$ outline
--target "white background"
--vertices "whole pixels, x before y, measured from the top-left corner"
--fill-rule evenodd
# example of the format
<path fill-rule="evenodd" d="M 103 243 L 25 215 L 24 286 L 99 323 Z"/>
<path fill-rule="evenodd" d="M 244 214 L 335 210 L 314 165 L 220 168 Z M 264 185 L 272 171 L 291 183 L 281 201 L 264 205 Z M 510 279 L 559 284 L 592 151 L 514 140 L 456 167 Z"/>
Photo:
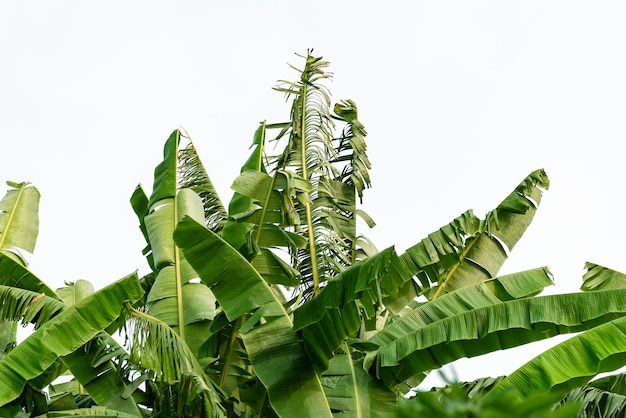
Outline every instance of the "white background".
<path fill-rule="evenodd" d="M 400 252 L 471 207 L 479 217 L 494 207 L 532 170 L 545 168 L 552 182 L 533 224 L 513 252 L 501 274 L 547 265 L 554 272 L 556 284 L 548 293 L 577 291 L 586 260 L 626 272 L 623 182 L 626 97 L 625 21 L 626 7 L 623 2 L 539 1 L 439 1 L 319 1 L 313 2 L 277 1 L 189 2 L 0 1 L 0 180 L 31 181 L 42 192 L 40 237 L 30 268 L 54 288 L 82 278 L 102 287 L 138 269 L 141 275 L 148 269 L 140 253 L 144 243 L 128 200 L 138 182 L 151 191 L 153 168 L 161 161 L 163 144 L 173 129 L 182 127 L 190 134 L 225 204 L 231 197 L 230 185 L 245 159 L 259 121 L 278 122 L 288 119 L 289 107 L 280 93 L 272 91 L 278 79 L 298 79 L 287 63 L 302 67 L 301 55 L 309 48 L 331 62 L 334 79 L 329 86 L 336 100 L 351 98 L 359 105 L 360 119 L 367 128 L 374 187 L 366 192 L 363 208 L 378 222 L 374 230 L 364 231 L 381 249 L 394 244 Z M 457 363 L 455 368 L 461 380 L 508 373 L 545 347 L 545 343 Z"/>

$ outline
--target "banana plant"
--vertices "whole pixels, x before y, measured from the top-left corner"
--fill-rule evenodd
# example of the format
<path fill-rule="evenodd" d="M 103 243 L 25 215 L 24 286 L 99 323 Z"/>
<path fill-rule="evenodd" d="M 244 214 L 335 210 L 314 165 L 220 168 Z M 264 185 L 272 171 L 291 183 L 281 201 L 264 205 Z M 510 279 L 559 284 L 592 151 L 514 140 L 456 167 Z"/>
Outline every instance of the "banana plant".
<path fill-rule="evenodd" d="M 8 388 L 0 388 L 0 413 L 14 417 L 41 413 L 45 416 L 262 417 L 395 417 L 398 403 L 430 372 L 463 357 L 477 356 L 566 333 L 579 334 L 544 353 L 509 376 L 489 381 L 489 397 L 475 405 L 499 409 L 504 398 L 520 406 L 541 398 L 541 410 L 560 399 L 544 394 L 569 392 L 560 411 L 573 411 L 572 401 L 581 403 L 584 413 L 620 414 L 623 391 L 620 375 L 589 384 L 591 377 L 626 364 L 626 281 L 623 274 L 589 263 L 581 293 L 541 296 L 541 291 L 554 282 L 547 266 L 499 276 L 499 270 L 531 222 L 550 183 L 545 170 L 533 170 L 500 204 L 482 218 L 467 210 L 399 255 L 394 246 L 380 250 L 356 229 L 358 216 L 373 227 L 374 221 L 358 207 L 371 183 L 364 128 L 353 100 L 342 100 L 334 105 L 326 85 L 328 62 L 308 52 L 295 82 L 282 81 L 276 89 L 292 101 L 288 122 L 261 123 L 254 135 L 250 154 L 233 184 L 234 196 L 224 207 L 189 136 L 176 129 L 165 142 L 163 160 L 155 167 L 153 190 L 148 194 L 140 184 L 129 199 L 147 244 L 143 250 L 150 272 L 139 279 L 135 273 L 95 293 L 86 282 L 78 281 L 54 292 L 24 265 L 36 239 L 38 192 L 28 184 L 9 183 L 11 189 L 0 205 L 0 319 L 34 323 L 35 332 L 0 359 L 0 379 Z M 68 369 L 79 389 L 89 393 L 91 404 L 79 404 L 74 397 L 62 395 L 65 386 L 49 387 L 53 403 L 41 398 L 43 388 Z M 110 335 L 115 329 L 122 328 L 126 347 L 121 347 Z M 13 330 L 0 333 L 0 342 L 11 345 Z"/>

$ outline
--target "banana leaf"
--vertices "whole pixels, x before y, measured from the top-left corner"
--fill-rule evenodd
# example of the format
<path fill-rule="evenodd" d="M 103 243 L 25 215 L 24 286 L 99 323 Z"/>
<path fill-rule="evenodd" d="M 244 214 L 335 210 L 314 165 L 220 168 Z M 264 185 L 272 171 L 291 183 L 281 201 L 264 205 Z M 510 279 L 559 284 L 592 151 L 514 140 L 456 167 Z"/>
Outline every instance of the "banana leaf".
<path fill-rule="evenodd" d="M 135 302 L 142 296 L 143 292 L 135 273 L 95 293 L 74 306 L 65 309 L 29 336 L 5 357 L 0 363 L 0 379 L 3 383 L 5 389 L 0 392 L 0 405 L 4 405 L 19 396 L 28 381 L 36 378 L 56 362 L 58 358 L 72 353 L 88 342 L 115 320 L 119 315 L 123 301 L 128 300 Z M 24 362 L 25 358 L 38 360 Z"/>
<path fill-rule="evenodd" d="M 229 320 L 233 321 L 245 315 L 249 318 L 242 325 L 240 332 L 252 366 L 254 371 L 267 390 L 270 403 L 279 416 L 289 417 L 298 416 L 330 417 L 331 413 L 319 379 L 312 367 L 302 344 L 297 338 L 288 315 L 267 284 L 242 255 L 215 234 L 190 218 L 185 218 L 178 224 L 174 236 L 175 241 L 204 283 L 210 287 Z"/>
<path fill-rule="evenodd" d="M 178 332 L 196 355 L 208 336 L 207 332 L 215 313 L 215 298 L 205 284 L 192 282 L 198 277 L 193 269 L 186 261 L 173 241 L 173 233 L 177 222 L 184 216 L 189 216 L 206 225 L 207 216 L 212 217 L 210 221 L 212 228 L 220 230 L 223 225 L 221 215 L 222 209 L 221 204 L 191 143 L 184 150 L 179 150 L 181 133 L 175 130 L 165 144 L 163 161 L 156 167 L 154 177 L 154 190 L 148 202 L 139 189 L 134 192 L 131 202 L 140 218 L 140 224 L 143 232 L 148 241 L 149 264 L 154 268 L 155 279 L 147 294 L 148 313 L 164 322 Z"/>
<path fill-rule="evenodd" d="M 352 358 L 346 354 L 339 354 L 331 359 L 329 367 L 322 375 L 321 380 L 327 399 L 335 417 L 356 417 L 363 418 L 376 417 L 381 418 L 395 416 L 394 410 L 397 405 L 397 396 L 378 380 L 352 362 Z"/>
<path fill-rule="evenodd" d="M 389 387 L 397 387 L 403 392 L 423 379 L 423 373 L 463 357 L 471 357 L 536 341 L 560 334 L 580 332 L 588 330 L 626 314 L 626 290 L 615 290 L 534 297 L 500 302 L 489 292 L 483 291 L 470 298 L 466 294 L 454 301 L 457 296 L 453 291 L 445 300 L 448 306 L 456 307 L 449 313 L 434 301 L 418 307 L 412 315 L 408 315 L 391 324 L 367 342 L 378 347 L 368 353 L 364 367 L 368 368 L 375 361 L 376 371 Z"/>
<path fill-rule="evenodd" d="M 554 390 L 573 389 L 583 385 L 598 373 L 612 371 L 626 365 L 626 317 L 620 317 L 575 336 L 547 350 L 516 370 L 495 386 L 494 391 L 512 388 L 523 397 L 533 393 Z M 611 291 L 599 291 L 585 294 L 598 294 L 602 296 L 590 302 L 600 305 L 605 309 L 611 304 L 616 305 L 610 299 L 619 299 L 623 307 L 626 298 L 624 291 L 620 289 Z"/>
<path fill-rule="evenodd" d="M 576 388 L 569 392 L 563 400 L 563 404 L 577 403 L 581 405 L 576 416 L 579 418 L 593 418 L 597 417 L 610 418 L 614 418 L 623 417 L 626 409 L 626 395 L 615 392 L 609 388 L 601 389 L 594 386 L 594 382 L 590 382 L 590 384 L 582 387 Z"/>
<path fill-rule="evenodd" d="M 64 303 L 54 298 L 49 297 L 42 293 L 38 293 L 27 290 L 9 286 L 0 286 L 0 319 L 7 321 L 20 321 L 24 323 L 33 323 L 35 328 L 38 329 L 67 307 Z"/>
<path fill-rule="evenodd" d="M 382 296 L 397 292 L 396 284 L 400 281 L 395 277 L 404 277 L 397 270 L 403 268 L 396 257 L 394 249 L 390 247 L 382 252 L 355 264 L 327 282 L 318 294 L 294 310 L 294 330 L 301 330 L 307 351 L 319 373 L 327 369 L 336 349 L 342 345 L 346 338 L 355 333 L 362 326 L 361 311 L 369 319 L 373 318 L 382 307 Z"/>
<path fill-rule="evenodd" d="M 188 407 L 203 409 L 203 416 L 210 417 L 224 417 L 224 410 L 221 405 L 218 391 L 206 375 L 196 357 L 187 344 L 174 330 L 161 320 L 133 308 L 127 303 L 124 310 L 125 333 L 130 353 L 129 361 L 134 368 L 143 372 L 147 370 L 160 382 L 164 382 L 176 388 L 177 409 L 182 415 L 182 410 Z"/>
<path fill-rule="evenodd" d="M 581 290 L 586 291 L 607 290 L 614 289 L 621 289 L 626 288 L 626 274 L 592 263 L 587 262 L 585 265 L 586 272 L 583 276 L 583 285 L 581 286 Z"/>
<path fill-rule="evenodd" d="M 49 287 L 40 279 L 19 262 L 8 256 L 0 253 L 0 285 L 10 286 L 44 294 L 49 297 L 55 298 L 59 298 L 55 291 Z"/>
<path fill-rule="evenodd" d="M 26 251 L 30 253 L 34 252 L 39 227 L 38 211 L 40 195 L 37 189 L 28 183 L 24 183 L 6 182 L 10 188 L 2 200 L 0 200 L 0 251 L 12 257 L 16 257 L 24 265 L 28 265 L 22 251 Z"/>
<path fill-rule="evenodd" d="M 409 270 L 420 280 L 422 287 L 421 292 L 431 299 L 456 289 L 495 277 L 506 259 L 531 222 L 541 201 L 542 191 L 549 187 L 549 179 L 543 169 L 532 171 L 494 210 L 488 213 L 485 220 L 478 222 L 470 210 L 406 251 L 401 257 Z M 431 289 L 432 284 L 436 284 L 436 288 Z"/>

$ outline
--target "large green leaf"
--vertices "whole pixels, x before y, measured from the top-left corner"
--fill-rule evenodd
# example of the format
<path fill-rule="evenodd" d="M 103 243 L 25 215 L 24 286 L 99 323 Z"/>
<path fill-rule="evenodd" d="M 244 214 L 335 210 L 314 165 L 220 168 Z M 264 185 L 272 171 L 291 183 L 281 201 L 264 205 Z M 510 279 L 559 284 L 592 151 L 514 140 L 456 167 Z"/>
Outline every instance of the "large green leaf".
<path fill-rule="evenodd" d="M 334 416 L 343 417 L 367 418 L 372 417 L 393 417 L 395 408 L 397 404 L 397 396 L 378 380 L 364 370 L 353 363 L 351 357 L 346 354 L 339 354 L 331 359 L 329 368 L 323 373 L 321 379 L 330 407 L 334 411 Z"/>
<path fill-rule="evenodd" d="M 581 286 L 581 290 L 586 291 L 607 290 L 614 289 L 621 289 L 626 288 L 626 274 L 592 263 L 587 262 L 585 265 L 586 272 L 583 276 L 583 285 Z"/>
<path fill-rule="evenodd" d="M 0 405 L 3 405 L 18 397 L 29 380 L 36 378 L 56 362 L 58 358 L 72 353 L 88 342 L 115 320 L 119 316 L 123 302 L 128 301 L 135 302 L 144 294 L 135 273 L 95 293 L 74 306 L 65 309 L 29 336 L 5 357 L 0 363 L 0 379 L 3 383 L 5 389 L 0 392 Z M 30 361 L 26 362 L 22 359 L 37 359 L 37 361 Z"/>
<path fill-rule="evenodd" d="M 397 313 L 416 297 L 421 294 L 431 298 L 436 287 L 431 290 L 431 286 L 439 281 L 442 276 L 453 269 L 462 261 L 461 257 L 470 238 L 474 237 L 483 231 L 484 223 L 474 215 L 473 211 L 468 210 L 453 220 L 408 249 L 399 257 L 406 269 L 419 280 L 419 284 L 412 281 L 408 281 L 403 291 L 399 293 L 397 298 L 386 301 L 386 305 L 392 312 Z"/>
<path fill-rule="evenodd" d="M 140 190 L 136 190 L 131 201 L 140 219 L 142 230 L 148 241 L 149 264 L 154 268 L 155 278 L 147 296 L 148 312 L 178 331 L 195 354 L 207 338 L 206 334 L 215 313 L 215 299 L 210 291 L 204 284 L 192 282 L 198 276 L 185 260 L 173 240 L 173 233 L 178 220 L 185 216 L 189 216 L 204 224 L 214 211 L 216 206 L 221 207 L 206 173 L 192 145 L 179 151 L 180 132 L 175 131 L 166 142 L 163 161 L 155 169 L 154 190 L 150 199 L 147 203 Z M 212 219 L 213 227 L 221 229 L 222 225 L 218 217 Z"/>
<path fill-rule="evenodd" d="M 63 302 L 40 293 L 14 287 L 0 285 L 0 319 L 7 321 L 21 321 L 25 323 L 33 323 L 36 329 L 43 325 L 60 312 L 67 307 Z"/>
<path fill-rule="evenodd" d="M 37 189 L 28 183 L 22 183 L 6 182 L 11 187 L 0 202 L 0 250 L 11 255 L 18 256 L 23 265 L 27 264 L 23 257 L 22 250 L 33 254 L 38 233 L 38 227 L 39 223 L 38 214 L 39 201 L 40 195 Z"/>
<path fill-rule="evenodd" d="M 281 304 L 267 284 L 242 255 L 215 234 L 190 218 L 186 218 L 178 224 L 174 237 L 175 241 L 200 277 L 212 290 L 229 320 L 234 321 L 244 315 L 248 318 L 239 330 L 254 371 L 267 390 L 271 405 L 278 414 L 285 417 L 302 416 L 329 417 L 331 413 L 319 380 L 301 343 L 293 330 L 292 323 Z"/>
<path fill-rule="evenodd" d="M 591 382 L 589 385 L 578 387 L 568 393 L 562 402 L 566 404 L 575 403 L 582 404 L 576 416 L 579 418 L 590 418 L 601 417 L 612 418 L 623 417 L 626 407 L 626 395 L 614 392 L 611 388 L 601 389 L 594 386 L 595 382 Z"/>
<path fill-rule="evenodd" d="M 499 302 L 490 291 L 477 292 L 471 298 L 465 295 L 455 302 L 456 292 L 467 291 L 462 289 L 442 298 L 452 311 L 447 313 L 435 300 L 417 308 L 414 312 L 385 327 L 383 331 L 371 338 L 368 342 L 378 347 L 368 354 L 367 368 L 375 359 L 377 372 L 389 387 L 397 387 L 401 390 L 409 390 L 403 383 L 409 380 L 409 387 L 424 378 L 419 374 L 439 367 L 462 357 L 472 357 L 503 349 L 514 347 L 560 334 L 584 331 L 626 314 L 626 290 L 605 291 L 546 296 Z"/>
<path fill-rule="evenodd" d="M 372 167 L 366 153 L 366 146 L 365 137 L 367 134 L 363 125 L 358 119 L 358 112 L 356 104 L 351 100 L 344 100 L 334 105 L 334 111 L 337 116 L 347 124 L 340 138 L 336 139 L 339 143 L 336 147 L 338 156 L 335 162 L 348 161 L 340 176 L 340 180 L 353 187 L 362 200 L 364 189 L 371 186 L 370 176 L 368 170 Z"/>
<path fill-rule="evenodd" d="M 615 370 L 626 365 L 626 317 L 621 317 L 610 322 L 603 324 L 571 338 L 547 350 L 516 370 L 495 386 L 494 390 L 505 390 L 513 387 L 520 395 L 525 396 L 533 393 L 549 391 L 555 389 L 571 389 L 580 386 L 599 373 Z M 615 305 L 619 299 L 623 308 L 626 301 L 626 294 L 622 289 L 611 291 L 601 291 L 589 293 L 602 296 L 588 302 L 602 305 L 605 309 L 612 304 L 616 309 Z"/>
<path fill-rule="evenodd" d="M 495 277 L 506 259 L 533 219 L 542 195 L 542 190 L 549 188 L 549 180 L 544 170 L 540 169 L 529 174 L 494 210 L 487 214 L 486 219 L 478 223 L 472 212 L 467 212 L 454 221 L 407 250 L 406 254 L 401 257 L 409 270 L 419 279 L 423 287 L 420 291 L 430 299 L 438 297 L 448 292 Z M 437 286 L 432 293 L 429 289 L 435 282 Z"/>
<path fill-rule="evenodd" d="M 294 311 L 294 329 L 301 330 L 307 351 L 318 371 L 322 371 L 327 368 L 335 350 L 341 346 L 346 339 L 360 329 L 363 317 L 371 320 L 382 308 L 382 297 L 397 292 L 397 284 L 402 282 L 401 278 L 407 276 L 402 271 L 402 266 L 396 256 L 393 248 L 389 248 L 373 256 L 355 264 L 327 282 L 318 294 L 303 304 Z"/>
<path fill-rule="evenodd" d="M 84 299 L 93 292 L 93 287 L 89 282 L 79 280 L 76 284 L 71 283 L 59 291 L 66 303 L 60 301 L 58 296 L 34 275 L 12 258 L 0 255 L 0 275 L 9 286 L 0 286 L 0 299 L 2 303 L 0 310 L 0 317 L 8 320 L 34 323 L 36 329 L 54 320 L 54 317 L 76 301 Z M 134 402 L 119 398 L 125 388 L 119 377 L 118 366 L 103 356 L 122 348 L 104 332 L 96 338 L 90 341 L 75 352 L 63 357 L 63 363 L 58 361 L 51 365 L 41 374 L 29 381 L 29 386 L 42 389 L 55 379 L 65 368 L 62 364 L 71 368 L 83 387 L 95 401 L 118 409 L 137 412 Z"/>
<path fill-rule="evenodd" d="M 0 253 L 0 284 L 2 285 L 14 287 L 45 294 L 47 296 L 54 298 L 59 298 L 55 291 L 49 287 L 40 279 L 20 263 L 11 257 Z"/>

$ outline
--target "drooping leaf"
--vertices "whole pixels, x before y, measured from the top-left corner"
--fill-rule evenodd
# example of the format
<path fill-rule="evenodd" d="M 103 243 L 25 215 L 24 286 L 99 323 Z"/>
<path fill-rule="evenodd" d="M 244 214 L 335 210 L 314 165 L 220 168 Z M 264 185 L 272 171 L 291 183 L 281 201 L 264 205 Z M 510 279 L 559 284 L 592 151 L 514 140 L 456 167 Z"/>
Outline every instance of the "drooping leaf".
<path fill-rule="evenodd" d="M 42 293 L 38 293 L 10 286 L 0 286 L 0 319 L 7 321 L 22 321 L 25 323 L 33 323 L 36 329 L 46 323 L 57 314 L 67 307 L 63 302 L 45 295 Z"/>
<path fill-rule="evenodd" d="M 220 403 L 220 397 L 215 387 L 205 374 L 201 365 L 184 340 L 174 330 L 161 320 L 136 310 L 128 304 L 125 307 L 125 334 L 130 353 L 130 362 L 138 368 L 154 372 L 157 380 L 172 385 L 185 381 L 189 385 L 186 391 L 190 395 L 185 399 L 189 405 L 196 404 L 204 405 L 204 411 L 207 417 L 221 417 L 226 413 Z M 178 393 L 178 398 L 182 400 L 182 394 Z"/>
<path fill-rule="evenodd" d="M 75 282 L 71 283 L 66 283 L 66 286 L 59 289 L 57 289 L 57 293 L 64 303 L 70 306 L 94 293 L 95 290 L 92 284 L 86 280 L 80 279 Z"/>
<path fill-rule="evenodd" d="M 626 274 L 599 265 L 588 262 L 585 265 L 586 272 L 583 276 L 583 285 L 581 286 L 581 290 L 586 291 L 607 290 L 614 289 L 621 289 L 626 288 Z"/>
<path fill-rule="evenodd" d="M 56 292 L 49 287 L 40 279 L 19 262 L 12 258 L 4 254 L 0 254 L 0 284 L 3 285 L 19 288 L 45 294 L 47 296 L 54 298 L 58 298 Z"/>
<path fill-rule="evenodd" d="M 572 389 L 585 383 L 598 373 L 616 370 L 626 364 L 626 317 L 621 317 L 612 321 L 605 323 L 571 338 L 545 351 L 516 370 L 499 383 L 493 390 L 505 390 L 512 387 L 518 393 L 523 396 L 534 393 L 549 391 L 555 389 Z M 623 306 L 626 299 L 621 289 L 612 291 L 599 291 L 585 294 L 600 294 L 604 296 L 592 302 L 606 306 L 612 306 L 614 312 L 619 309 L 607 299 L 616 294 Z"/>
<path fill-rule="evenodd" d="M 365 138 L 367 134 L 363 125 L 358 119 L 358 111 L 355 103 L 351 100 L 344 100 L 334 105 L 334 113 L 347 124 L 340 138 L 338 138 L 339 144 L 336 148 L 338 156 L 336 161 L 348 161 L 341 174 L 340 180 L 353 187 L 358 194 L 360 199 L 362 200 L 364 189 L 371 186 L 371 182 L 368 170 L 371 169 L 371 164 L 367 156 Z"/>
<path fill-rule="evenodd" d="M 117 318 L 121 310 L 122 303 L 126 300 L 135 302 L 142 296 L 143 292 L 135 274 L 133 274 L 100 290 L 76 305 L 65 309 L 25 339 L 0 362 L 0 379 L 5 387 L 0 393 L 0 405 L 4 405 L 19 396 L 27 382 L 45 372 L 47 368 L 54 364 L 60 356 L 65 356 L 72 353 L 88 342 Z M 23 362 L 24 358 L 37 359 L 37 361 Z"/>
<path fill-rule="evenodd" d="M 350 336 L 362 326 L 361 317 L 373 318 L 382 307 L 382 296 L 397 291 L 396 284 L 403 282 L 395 278 L 406 276 L 398 271 L 402 266 L 397 259 L 393 248 L 388 248 L 378 254 L 355 264 L 327 282 L 317 295 L 303 304 L 294 311 L 294 329 L 301 330 L 307 351 L 318 371 L 322 371 L 327 368 L 335 350 Z"/>
<path fill-rule="evenodd" d="M 626 405 L 626 395 L 617 393 L 610 390 L 603 390 L 593 386 L 593 381 L 589 385 L 578 387 L 570 391 L 562 401 L 563 404 L 579 403 L 581 405 L 576 416 L 580 418 L 593 418 L 597 417 L 616 418 L 624 416 Z"/>
<path fill-rule="evenodd" d="M 367 368 L 375 358 L 377 372 L 389 387 L 397 387 L 401 390 L 406 390 L 423 379 L 423 373 L 463 357 L 471 357 L 536 341 L 560 334 L 585 331 L 626 314 L 626 290 L 554 295 L 499 302 L 491 292 L 482 292 L 481 298 L 463 296 L 461 305 L 454 301 L 455 293 L 466 291 L 462 289 L 452 293 L 444 299 L 453 310 L 448 313 L 439 311 L 439 304 L 432 301 L 419 307 L 411 314 L 399 319 L 371 338 L 368 342 L 379 347 L 368 354 Z M 409 382 L 409 386 L 403 386 L 405 382 Z M 470 302 L 475 305 L 463 305 Z"/>

